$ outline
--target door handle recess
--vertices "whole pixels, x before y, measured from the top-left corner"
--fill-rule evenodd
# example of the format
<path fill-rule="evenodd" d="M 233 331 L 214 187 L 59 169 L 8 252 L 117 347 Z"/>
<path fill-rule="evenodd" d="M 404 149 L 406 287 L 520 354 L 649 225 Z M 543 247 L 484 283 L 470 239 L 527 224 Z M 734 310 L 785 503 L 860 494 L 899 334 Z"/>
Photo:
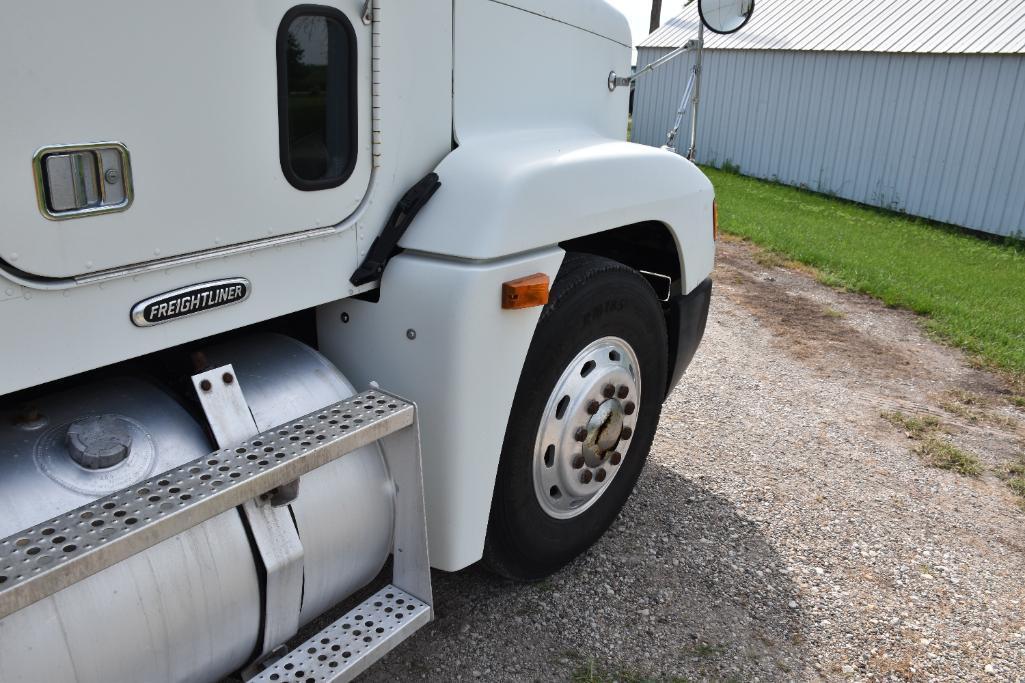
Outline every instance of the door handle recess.
<path fill-rule="evenodd" d="M 38 150 L 33 161 L 38 202 L 40 210 L 47 219 L 57 220 L 126 210 L 133 201 L 130 161 L 127 148 L 122 143 L 106 142 L 77 145 L 49 146 Z"/>

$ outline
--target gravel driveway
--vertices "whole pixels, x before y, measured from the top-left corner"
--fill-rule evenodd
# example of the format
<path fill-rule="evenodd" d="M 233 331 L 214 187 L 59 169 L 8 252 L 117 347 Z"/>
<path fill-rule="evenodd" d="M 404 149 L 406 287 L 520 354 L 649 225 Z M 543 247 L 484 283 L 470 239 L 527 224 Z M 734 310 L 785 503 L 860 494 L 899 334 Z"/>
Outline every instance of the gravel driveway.
<path fill-rule="evenodd" d="M 829 290 L 802 273 L 760 264 L 750 246 L 722 243 L 713 310 L 703 347 L 687 376 L 667 403 L 647 470 L 616 526 L 591 552 L 544 583 L 527 586 L 504 582 L 478 569 L 434 576 L 437 619 L 362 679 L 597 681 L 682 680 L 766 681 L 799 680 L 1025 680 L 1025 511 L 998 473 L 1023 454 L 1023 409 L 1013 407 L 999 378 L 971 367 L 962 354 L 930 341 L 913 315 L 887 309 L 871 299 Z M 976 455 L 987 471 L 976 478 L 929 466 L 906 431 L 881 416 L 890 412 L 932 417 L 930 431 Z"/>

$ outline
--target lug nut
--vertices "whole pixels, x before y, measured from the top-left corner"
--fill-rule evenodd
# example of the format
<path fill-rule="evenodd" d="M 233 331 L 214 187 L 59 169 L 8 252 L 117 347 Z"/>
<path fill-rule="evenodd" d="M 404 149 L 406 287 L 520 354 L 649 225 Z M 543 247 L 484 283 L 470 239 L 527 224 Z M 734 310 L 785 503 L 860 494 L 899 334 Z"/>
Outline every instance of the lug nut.
<path fill-rule="evenodd" d="M 595 479 L 600 483 L 605 481 L 607 475 L 605 469 L 599 469 L 595 475 Z"/>
<path fill-rule="evenodd" d="M 576 441 L 581 442 L 585 441 L 587 437 L 587 430 L 582 427 L 576 429 L 574 433 L 574 437 Z"/>
<path fill-rule="evenodd" d="M 629 393 L 629 388 L 625 385 L 621 385 L 618 389 L 617 395 L 619 399 L 623 399 L 627 397 Z"/>
<path fill-rule="evenodd" d="M 584 484 L 589 484 L 591 481 L 593 476 L 590 470 L 584 470 L 581 474 L 580 480 Z"/>
<path fill-rule="evenodd" d="M 617 451 L 613 452 L 610 458 L 610 464 L 613 466 L 617 466 L 620 464 L 622 457 L 620 453 Z"/>
<path fill-rule="evenodd" d="M 605 398 L 611 398 L 615 395 L 616 389 L 612 384 L 607 384 L 602 388 L 602 393 Z"/>
<path fill-rule="evenodd" d="M 623 427 L 620 437 L 623 440 L 629 440 L 632 435 L 632 429 L 628 427 Z"/>
<path fill-rule="evenodd" d="M 598 411 L 600 407 L 600 403 L 595 400 L 591 400 L 587 407 L 587 412 L 593 416 Z"/>
<path fill-rule="evenodd" d="M 572 465 L 574 469 L 579 469 L 583 467 L 585 463 L 585 459 L 583 455 L 578 455 L 572 460 Z"/>
<path fill-rule="evenodd" d="M 636 407 L 635 402 L 629 401 L 624 404 L 624 411 L 625 415 L 632 415 L 635 411 Z"/>

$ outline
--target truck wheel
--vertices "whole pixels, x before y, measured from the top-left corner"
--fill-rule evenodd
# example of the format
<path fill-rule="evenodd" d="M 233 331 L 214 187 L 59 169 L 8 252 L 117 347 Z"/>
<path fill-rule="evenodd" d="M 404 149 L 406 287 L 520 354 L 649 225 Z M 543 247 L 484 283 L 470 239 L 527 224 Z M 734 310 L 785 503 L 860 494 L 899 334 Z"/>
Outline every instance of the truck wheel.
<path fill-rule="evenodd" d="M 609 527 L 628 498 L 645 463 L 659 419 L 666 384 L 668 350 L 664 315 L 652 287 L 638 272 L 609 259 L 570 252 L 565 258 L 531 343 L 513 403 L 495 485 L 484 556 L 485 563 L 498 574 L 518 580 L 538 580 L 559 569 L 593 544 Z"/>

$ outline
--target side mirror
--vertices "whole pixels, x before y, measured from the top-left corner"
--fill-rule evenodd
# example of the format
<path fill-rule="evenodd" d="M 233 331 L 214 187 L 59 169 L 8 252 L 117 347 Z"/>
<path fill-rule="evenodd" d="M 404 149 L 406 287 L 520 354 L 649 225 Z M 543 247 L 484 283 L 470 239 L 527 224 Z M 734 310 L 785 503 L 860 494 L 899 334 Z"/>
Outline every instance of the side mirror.
<path fill-rule="evenodd" d="M 698 7 L 702 22 L 710 31 L 720 34 L 729 34 L 740 30 L 748 21 L 753 13 L 754 7 L 754 0 L 698 0 Z"/>

